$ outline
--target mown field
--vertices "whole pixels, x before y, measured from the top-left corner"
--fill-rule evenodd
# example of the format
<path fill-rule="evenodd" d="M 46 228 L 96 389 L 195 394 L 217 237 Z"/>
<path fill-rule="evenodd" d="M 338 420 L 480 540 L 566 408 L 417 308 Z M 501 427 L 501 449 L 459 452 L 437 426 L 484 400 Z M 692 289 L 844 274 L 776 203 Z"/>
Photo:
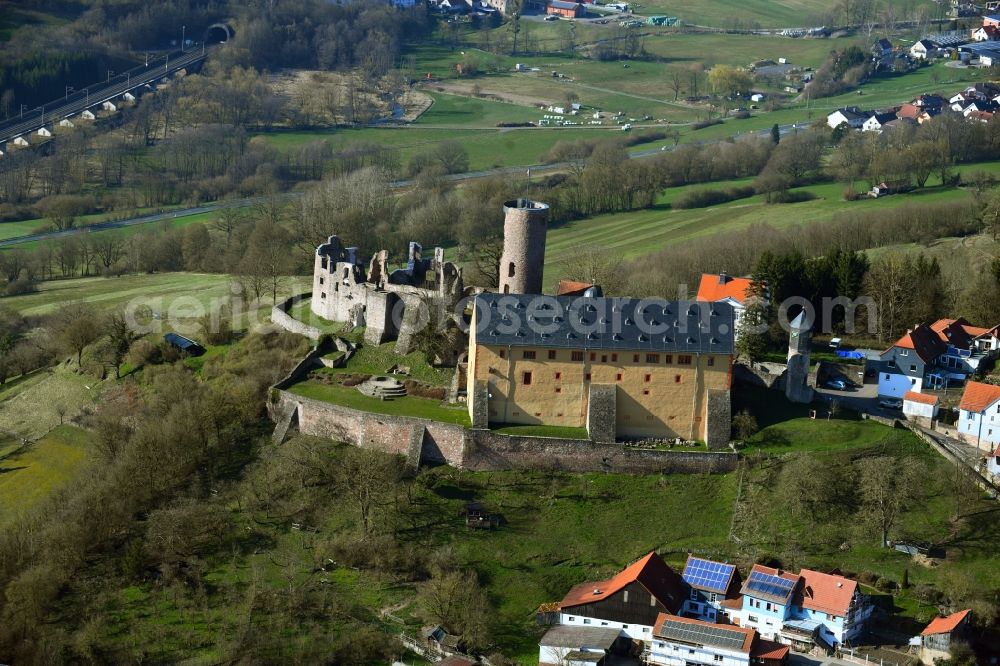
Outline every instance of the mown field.
<path fill-rule="evenodd" d="M 766 28 L 809 27 L 822 24 L 833 9 L 831 4 L 822 0 L 703 0 L 695 5 L 683 0 L 643 0 L 636 11 L 644 15 L 659 13 L 676 16 L 686 23 L 713 26 L 731 26 L 739 22 L 745 24 L 749 22 Z M 898 8 L 907 7 L 912 8 L 915 4 L 894 0 Z M 935 7 L 930 0 L 921 0 L 916 4 L 931 8 Z"/>

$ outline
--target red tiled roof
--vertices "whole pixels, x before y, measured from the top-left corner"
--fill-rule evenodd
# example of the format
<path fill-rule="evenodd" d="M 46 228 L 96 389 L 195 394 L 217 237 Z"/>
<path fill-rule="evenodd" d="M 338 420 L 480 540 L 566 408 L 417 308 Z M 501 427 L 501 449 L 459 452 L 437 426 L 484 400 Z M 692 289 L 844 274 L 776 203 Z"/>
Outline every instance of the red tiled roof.
<path fill-rule="evenodd" d="M 754 643 L 751 649 L 750 655 L 752 659 L 782 660 L 787 658 L 790 647 L 777 642 L 761 639 L 757 639 Z"/>
<path fill-rule="evenodd" d="M 658 554 L 652 552 L 606 581 L 584 583 L 573 587 L 560 604 L 561 608 L 566 608 L 601 601 L 608 598 L 633 583 L 639 583 L 665 607 L 673 612 L 678 611 L 684 599 L 683 589 L 680 576 L 664 562 Z"/>
<path fill-rule="evenodd" d="M 807 569 L 801 569 L 799 574 L 803 580 L 802 593 L 802 605 L 806 608 L 844 617 L 847 615 L 852 600 L 857 589 L 857 582 L 840 576 L 833 575 Z"/>
<path fill-rule="evenodd" d="M 988 407 L 1000 399 L 1000 386 L 988 384 L 968 380 L 958 409 L 973 412 L 981 412 Z"/>
<path fill-rule="evenodd" d="M 745 653 L 749 653 L 756 637 L 756 630 L 752 628 L 744 628 L 734 625 L 724 625 L 662 613 L 657 616 L 653 632 L 655 636 L 662 637 L 661 630 L 665 620 L 669 620 L 694 626 L 709 627 L 730 631 L 744 635 L 744 642 L 740 650 Z"/>
<path fill-rule="evenodd" d="M 732 277 L 715 274 L 702 274 L 696 298 L 697 301 L 712 302 L 719 301 L 730 298 L 740 303 L 744 302 L 752 282 L 749 278 Z"/>
<path fill-rule="evenodd" d="M 581 282 L 570 280 L 560 279 L 558 283 L 556 294 L 557 296 L 568 295 L 580 295 L 587 289 L 593 286 L 591 283 Z"/>
<path fill-rule="evenodd" d="M 924 394 L 912 391 L 907 391 L 903 397 L 904 401 L 916 402 L 921 404 L 934 405 L 938 404 L 939 400 L 936 396 Z"/>
<path fill-rule="evenodd" d="M 915 118 L 921 114 L 922 110 L 917 105 L 910 103 L 906 103 L 901 105 L 897 112 L 897 118 Z"/>
<path fill-rule="evenodd" d="M 965 619 L 971 613 L 971 609 L 967 609 L 955 613 L 946 617 L 937 617 L 922 631 L 921 635 L 925 636 L 935 634 L 950 633 L 956 629 Z"/>

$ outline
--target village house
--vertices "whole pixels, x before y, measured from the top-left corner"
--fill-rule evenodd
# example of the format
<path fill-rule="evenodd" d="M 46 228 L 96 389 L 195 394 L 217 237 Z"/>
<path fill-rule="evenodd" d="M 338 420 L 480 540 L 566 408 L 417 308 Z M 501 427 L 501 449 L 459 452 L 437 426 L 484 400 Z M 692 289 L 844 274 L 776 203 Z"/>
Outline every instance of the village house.
<path fill-rule="evenodd" d="M 921 662 L 928 666 L 932 666 L 937 659 L 949 659 L 951 655 L 951 650 L 955 642 L 963 639 L 968 627 L 971 617 L 971 610 L 966 609 L 945 617 L 937 617 L 922 631 L 920 638 L 920 650 L 919 654 Z"/>
<path fill-rule="evenodd" d="M 860 128 L 868 116 L 856 107 L 852 107 L 837 110 L 827 115 L 827 123 L 829 127 L 834 129 L 843 125 L 845 125 L 853 129 Z"/>
<path fill-rule="evenodd" d="M 468 376 L 470 417 L 477 428 L 492 423 L 547 425 L 587 428 L 590 436 L 599 441 L 676 438 L 704 441 L 711 447 L 723 447 L 729 442 L 731 381 L 735 322 L 729 304 L 606 298 L 483 293 L 477 296 L 469 333 Z"/>
<path fill-rule="evenodd" d="M 710 622 L 716 622 L 719 615 L 727 615 L 722 605 L 724 601 L 738 598 L 742 580 L 735 565 L 713 561 L 689 555 L 682 576 L 688 588 L 688 593 L 682 608 L 682 614 Z"/>
<path fill-rule="evenodd" d="M 724 666 L 748 666 L 752 665 L 781 666 L 786 663 L 790 647 L 762 639 L 754 629 L 713 623 L 665 614 L 661 614 L 657 619 L 652 644 L 646 656 L 646 663 L 655 666 L 683 666 L 709 664 Z"/>
<path fill-rule="evenodd" d="M 925 385 L 931 388 L 942 388 L 950 381 L 964 381 L 968 375 L 976 372 L 984 360 L 996 357 L 1000 341 L 997 327 L 989 329 L 971 326 L 965 319 L 942 319 L 930 324 L 921 324 L 910 330 L 880 355 L 879 382 L 878 395 L 902 399 L 907 391 L 920 392 Z"/>
<path fill-rule="evenodd" d="M 874 610 L 867 596 L 861 593 L 856 582 L 841 576 L 804 569 L 798 574 L 755 564 L 742 588 L 742 608 L 733 614 L 741 626 L 756 629 L 763 636 L 800 649 L 809 650 L 817 646 L 827 650 L 855 640 L 862 634 Z"/>
<path fill-rule="evenodd" d="M 957 424 L 958 438 L 962 441 L 978 448 L 995 449 L 1000 442 L 1000 386 L 971 381 L 966 384 L 959 406 L 959 416 Z"/>
<path fill-rule="evenodd" d="M 989 454 L 985 459 L 985 470 L 991 475 L 995 477 L 1000 477 L 1000 446 L 999 446 Z"/>
<path fill-rule="evenodd" d="M 886 123 L 896 119 L 896 113 L 894 109 L 890 111 L 872 113 L 865 122 L 861 126 L 862 131 L 868 131 L 881 132 Z"/>
<path fill-rule="evenodd" d="M 926 59 L 933 56 L 937 49 L 936 44 L 927 39 L 921 39 L 912 45 L 909 51 L 911 57 L 917 59 Z"/>
<path fill-rule="evenodd" d="M 619 631 L 629 639 L 648 642 L 652 640 L 652 631 L 660 613 L 678 613 L 685 598 L 683 579 L 664 562 L 658 554 L 651 552 L 610 579 L 605 581 L 583 583 L 572 587 L 560 604 L 560 625 L 585 626 L 608 628 Z"/>
<path fill-rule="evenodd" d="M 977 42 L 994 41 L 1000 39 L 1000 29 L 993 25 L 983 26 L 973 30 L 971 35 L 973 40 Z"/>
<path fill-rule="evenodd" d="M 893 51 L 893 47 L 889 39 L 881 38 L 872 46 L 872 53 L 875 58 L 883 58 L 891 55 Z"/>
<path fill-rule="evenodd" d="M 989 27 L 1000 28 L 1000 15 L 984 15 L 983 18 L 983 27 Z"/>

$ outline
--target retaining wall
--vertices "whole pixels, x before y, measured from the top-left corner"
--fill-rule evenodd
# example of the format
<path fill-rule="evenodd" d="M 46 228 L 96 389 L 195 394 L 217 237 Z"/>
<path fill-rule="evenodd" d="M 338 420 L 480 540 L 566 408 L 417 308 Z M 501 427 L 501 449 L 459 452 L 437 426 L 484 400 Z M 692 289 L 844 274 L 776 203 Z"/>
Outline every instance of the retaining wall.
<path fill-rule="evenodd" d="M 562 470 L 575 472 L 658 473 L 726 473 L 736 469 L 739 455 L 733 452 L 701 452 L 631 449 L 621 444 L 541 437 L 515 436 L 412 417 L 379 414 L 357 410 L 296 395 L 282 389 L 284 383 L 273 388 L 269 411 L 275 420 L 297 407 L 298 426 L 302 433 L 405 456 L 413 466 L 421 464 L 446 464 L 474 471 L 529 470 Z"/>

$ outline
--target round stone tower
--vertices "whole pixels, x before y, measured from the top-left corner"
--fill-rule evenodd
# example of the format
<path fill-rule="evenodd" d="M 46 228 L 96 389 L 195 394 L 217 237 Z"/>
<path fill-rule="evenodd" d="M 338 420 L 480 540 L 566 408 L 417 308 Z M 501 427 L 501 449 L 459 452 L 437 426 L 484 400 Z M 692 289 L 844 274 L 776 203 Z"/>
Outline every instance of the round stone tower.
<path fill-rule="evenodd" d="M 549 205 L 522 198 L 505 202 L 504 245 L 500 265 L 499 287 L 500 293 L 541 294 L 542 290 L 546 235 Z"/>

